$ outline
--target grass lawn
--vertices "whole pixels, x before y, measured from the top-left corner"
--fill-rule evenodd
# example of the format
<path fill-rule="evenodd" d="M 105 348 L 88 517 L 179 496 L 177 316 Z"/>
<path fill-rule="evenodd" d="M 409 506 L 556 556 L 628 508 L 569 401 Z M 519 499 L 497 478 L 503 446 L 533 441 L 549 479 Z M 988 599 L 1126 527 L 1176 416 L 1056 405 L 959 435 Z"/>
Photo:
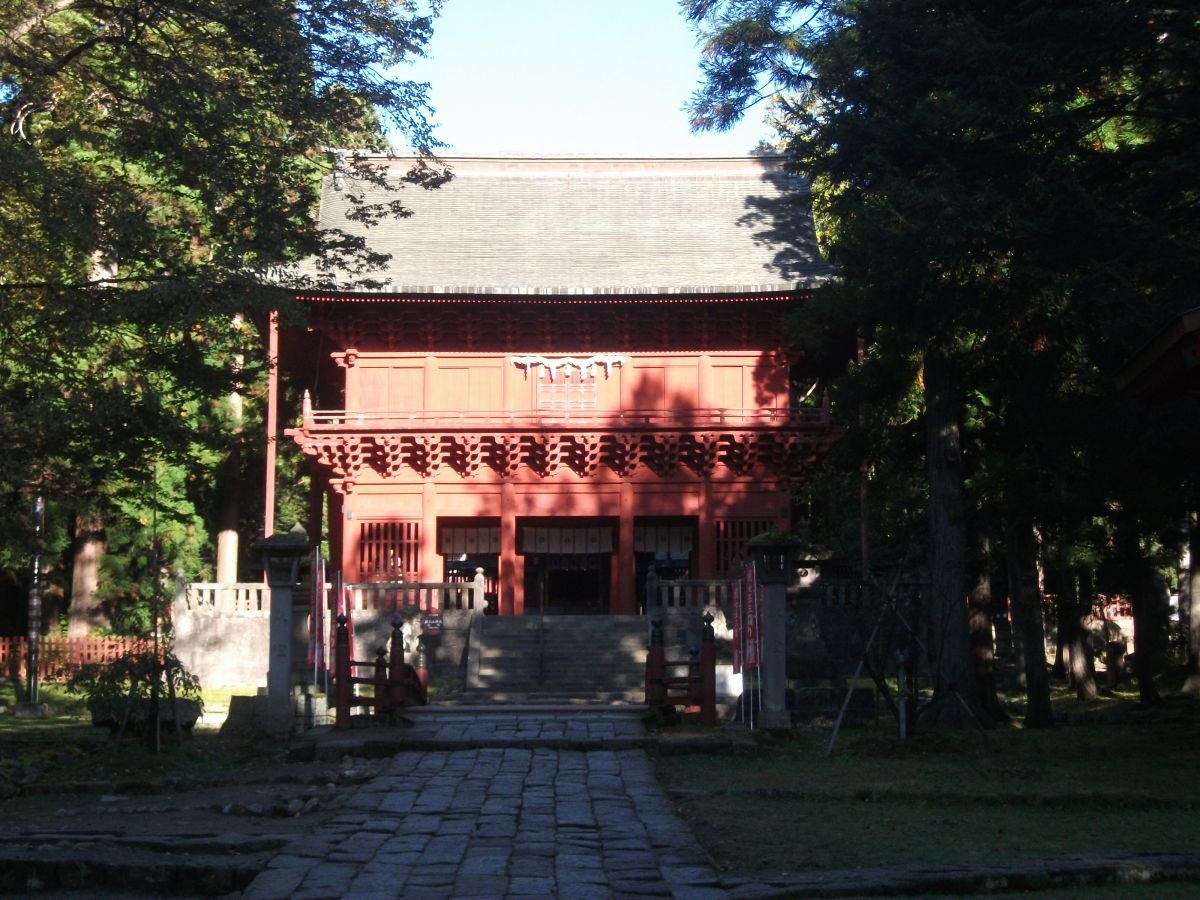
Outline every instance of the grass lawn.
<path fill-rule="evenodd" d="M 165 727 L 162 732 L 162 752 L 154 753 L 144 738 L 127 735 L 118 749 L 112 745 L 108 730 L 93 726 L 81 696 L 68 693 L 59 683 L 42 683 L 38 700 L 47 704 L 52 715 L 43 719 L 22 719 L 10 714 L 0 715 L 0 796 L 4 796 L 6 786 L 38 785 L 47 786 L 85 782 L 108 782 L 134 784 L 170 778 L 208 779 L 250 761 L 259 761 L 275 752 L 282 761 L 284 751 L 269 744 L 219 738 L 214 729 L 198 728 L 179 745 L 173 728 Z M 19 696 L 10 680 L 0 681 L 0 706 L 13 708 Z M 206 707 L 228 706 L 230 690 L 203 692 Z"/>
<path fill-rule="evenodd" d="M 1098 721 L 1085 721 L 1042 732 L 1007 726 L 982 735 L 977 731 L 923 733 L 902 744 L 882 720 L 880 729 L 843 730 L 833 757 L 824 756 L 829 733 L 795 734 L 747 756 L 665 756 L 658 763 L 661 781 L 718 865 L 732 871 L 791 871 L 911 863 L 1010 861 L 1054 856 L 1159 851 L 1200 852 L 1200 710 L 1197 703 L 1177 700 L 1161 711 L 1140 712 L 1127 702 L 1108 702 Z"/>

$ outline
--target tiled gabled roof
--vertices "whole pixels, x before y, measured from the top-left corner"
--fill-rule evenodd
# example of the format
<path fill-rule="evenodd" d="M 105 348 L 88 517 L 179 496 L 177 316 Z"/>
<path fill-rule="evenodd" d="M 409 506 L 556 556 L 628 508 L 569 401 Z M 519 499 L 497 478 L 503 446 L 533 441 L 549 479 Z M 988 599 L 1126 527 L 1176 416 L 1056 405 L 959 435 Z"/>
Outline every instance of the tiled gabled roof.
<path fill-rule="evenodd" d="M 392 255 L 385 269 L 369 276 L 383 284 L 372 289 L 377 293 L 524 294 L 609 294 L 736 293 L 804 289 L 829 279 L 832 271 L 816 252 L 806 183 L 784 173 L 779 160 L 762 158 L 641 160 L 636 159 L 544 158 L 446 159 L 455 178 L 437 190 L 408 185 L 391 192 L 343 175 L 325 181 L 320 225 L 365 236 L 370 249 Z M 371 202 L 401 201 L 413 216 L 368 227 L 346 219 L 356 200 Z M 412 161 L 396 160 L 386 163 L 399 179 Z M 352 288 L 349 274 L 335 273 L 336 287 Z"/>

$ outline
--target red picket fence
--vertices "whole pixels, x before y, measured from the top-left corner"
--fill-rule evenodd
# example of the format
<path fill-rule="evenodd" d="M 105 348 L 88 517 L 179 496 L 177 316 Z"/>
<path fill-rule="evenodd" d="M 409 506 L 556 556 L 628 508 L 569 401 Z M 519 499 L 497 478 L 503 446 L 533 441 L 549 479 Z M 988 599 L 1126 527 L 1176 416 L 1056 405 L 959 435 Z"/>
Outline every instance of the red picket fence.
<path fill-rule="evenodd" d="M 142 639 L 124 637 L 94 638 L 78 638 L 42 637 L 39 643 L 38 676 L 41 681 L 65 680 L 83 665 L 90 663 L 107 663 L 131 652 L 153 652 L 153 643 Z M 27 637 L 0 637 L 0 673 L 10 677 L 25 678 L 27 662 Z"/>

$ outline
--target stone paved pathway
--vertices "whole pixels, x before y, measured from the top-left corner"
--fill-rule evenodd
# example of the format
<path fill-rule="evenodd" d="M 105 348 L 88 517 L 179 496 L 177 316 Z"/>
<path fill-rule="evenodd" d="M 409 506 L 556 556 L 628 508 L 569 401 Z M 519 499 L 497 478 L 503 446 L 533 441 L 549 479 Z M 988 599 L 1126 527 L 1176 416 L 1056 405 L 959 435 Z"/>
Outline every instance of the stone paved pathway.
<path fill-rule="evenodd" d="M 620 748 L 642 735 L 637 716 L 565 716 L 490 712 L 473 716 L 456 712 L 415 721 L 404 742 L 461 742 L 461 747 L 400 751 L 379 776 L 359 787 L 343 813 L 316 833 L 292 843 L 243 893 L 245 900 L 342 898 L 527 897 L 586 898 L 668 896 L 704 899 L 727 896 L 706 857 L 657 784 L 650 761 L 642 750 Z M 588 747 L 612 741 L 612 749 L 561 749 L 564 743 Z"/>
<path fill-rule="evenodd" d="M 541 710 L 527 706 L 501 710 L 494 707 L 423 708 L 411 712 L 411 727 L 404 729 L 404 742 L 411 745 L 435 750 L 440 745 L 470 745 L 494 747 L 519 746 L 538 746 L 559 749 L 625 749 L 647 746 L 650 742 L 639 714 L 617 707 L 581 711 L 560 707 Z"/>

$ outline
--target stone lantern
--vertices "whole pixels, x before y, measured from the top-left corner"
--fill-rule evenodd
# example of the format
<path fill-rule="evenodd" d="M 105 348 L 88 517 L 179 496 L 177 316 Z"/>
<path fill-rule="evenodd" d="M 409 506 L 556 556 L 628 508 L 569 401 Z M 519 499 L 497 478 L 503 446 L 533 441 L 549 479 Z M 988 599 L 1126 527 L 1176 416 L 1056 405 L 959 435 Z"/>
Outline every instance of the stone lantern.
<path fill-rule="evenodd" d="M 763 589 L 761 674 L 763 695 L 760 722 L 763 728 L 790 728 L 790 714 L 786 707 L 786 652 L 787 642 L 786 589 L 791 579 L 793 558 L 800 542 L 791 535 L 778 532 L 769 532 L 757 536 L 748 541 L 746 548 L 754 563 L 756 578 Z"/>
<path fill-rule="evenodd" d="M 287 534 L 276 534 L 256 542 L 254 548 L 261 558 L 270 592 L 270 613 L 267 705 L 264 727 L 269 734 L 280 736 L 289 734 L 293 723 L 293 712 L 291 703 L 292 635 L 292 594 L 299 577 L 301 562 L 309 550 L 306 530 L 297 523 Z"/>

